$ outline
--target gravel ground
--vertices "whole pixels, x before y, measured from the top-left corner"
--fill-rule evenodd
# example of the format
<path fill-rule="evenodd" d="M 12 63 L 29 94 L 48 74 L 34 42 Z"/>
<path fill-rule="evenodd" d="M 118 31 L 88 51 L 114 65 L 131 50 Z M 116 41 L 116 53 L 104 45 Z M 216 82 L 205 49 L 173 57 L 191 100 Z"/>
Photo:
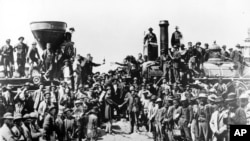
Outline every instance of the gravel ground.
<path fill-rule="evenodd" d="M 129 122 L 128 122 L 124 120 L 120 120 L 122 121 L 114 122 L 112 128 L 115 133 L 110 135 L 111 134 L 105 134 L 105 131 L 103 130 L 100 131 L 101 137 L 98 138 L 98 141 L 100 140 L 103 141 L 153 141 L 152 136 L 153 135 L 146 132 L 144 127 L 142 127 L 138 133 L 128 134 L 128 133 L 130 130 Z"/>

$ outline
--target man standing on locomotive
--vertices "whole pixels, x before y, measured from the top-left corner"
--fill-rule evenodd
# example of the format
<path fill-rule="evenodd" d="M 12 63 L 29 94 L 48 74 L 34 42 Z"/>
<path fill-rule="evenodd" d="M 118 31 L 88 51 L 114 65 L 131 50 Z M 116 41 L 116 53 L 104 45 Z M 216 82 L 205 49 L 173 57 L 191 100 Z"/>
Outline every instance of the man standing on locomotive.
<path fill-rule="evenodd" d="M 22 78 L 23 77 L 25 76 L 25 68 L 26 58 L 28 51 L 28 47 L 24 42 L 23 44 L 24 38 L 25 37 L 20 37 L 18 38 L 19 42 L 14 48 L 14 51 L 18 52 L 17 53 L 17 58 L 18 72 Z"/>
<path fill-rule="evenodd" d="M 40 57 L 37 47 L 36 48 L 37 43 L 35 42 L 33 42 L 32 45 L 32 47 L 29 53 L 28 57 L 30 60 L 29 59 L 30 62 L 30 66 L 29 75 L 30 77 L 33 70 L 34 63 L 36 63 L 38 67 L 40 64 Z"/>
<path fill-rule="evenodd" d="M 1 50 L 0 51 L 1 56 L 2 54 L 2 59 L 4 67 L 4 71 L 5 77 L 8 77 L 8 73 L 7 69 L 9 66 L 9 77 L 12 77 L 12 67 L 14 59 L 13 56 L 13 48 L 10 44 L 10 41 L 12 40 L 8 39 L 6 41 L 6 45 L 2 46 Z"/>
<path fill-rule="evenodd" d="M 237 44 L 236 47 L 237 49 L 233 51 L 230 57 L 234 63 L 234 66 L 236 70 L 236 75 L 235 73 L 236 78 L 238 76 L 242 76 L 244 66 L 243 64 L 244 58 L 241 51 L 240 50 L 241 47 L 240 44 Z"/>
<path fill-rule="evenodd" d="M 45 79 L 49 79 L 46 77 L 49 77 L 50 78 L 53 73 L 52 70 L 53 72 L 53 67 L 55 59 L 55 56 L 53 52 L 51 47 L 51 43 L 47 43 L 46 48 L 46 49 L 43 54 L 42 56 L 43 60 L 43 63 L 45 71 L 45 76 L 44 74 Z"/>

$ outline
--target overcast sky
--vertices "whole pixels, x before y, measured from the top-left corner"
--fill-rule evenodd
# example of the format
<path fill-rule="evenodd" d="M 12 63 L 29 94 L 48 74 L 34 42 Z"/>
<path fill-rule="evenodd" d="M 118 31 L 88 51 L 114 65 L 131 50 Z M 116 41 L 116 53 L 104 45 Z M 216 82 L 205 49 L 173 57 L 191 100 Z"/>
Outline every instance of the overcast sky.
<path fill-rule="evenodd" d="M 199 41 L 211 44 L 215 39 L 219 45 L 226 45 L 233 48 L 237 43 L 242 43 L 247 36 L 247 29 L 250 28 L 250 0 L 0 0 L 0 45 L 4 44 L 7 38 L 12 39 L 12 44 L 16 44 L 18 36 L 24 36 L 28 46 L 34 39 L 31 33 L 29 24 L 33 21 L 41 21 L 46 20 L 59 21 L 63 21 L 67 23 L 69 27 L 74 27 L 76 31 L 73 36 L 73 40 L 79 53 L 84 56 L 88 53 L 91 53 L 95 62 L 101 63 L 104 56 L 107 63 L 106 67 L 102 67 L 98 69 L 106 70 L 110 62 L 115 61 L 121 61 L 127 54 L 136 55 L 142 51 L 144 33 L 149 27 L 153 27 L 154 31 L 159 39 L 159 20 L 168 20 L 170 24 L 169 29 L 170 35 L 174 31 L 174 27 L 178 25 L 184 37 L 183 41 L 185 44 L 189 41 L 195 42 Z"/>

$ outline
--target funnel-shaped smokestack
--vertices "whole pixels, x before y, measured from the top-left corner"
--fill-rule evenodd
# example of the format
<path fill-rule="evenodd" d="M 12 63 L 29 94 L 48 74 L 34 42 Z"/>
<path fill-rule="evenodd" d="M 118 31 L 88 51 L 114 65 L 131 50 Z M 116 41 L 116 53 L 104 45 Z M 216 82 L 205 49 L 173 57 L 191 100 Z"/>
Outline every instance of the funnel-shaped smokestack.
<path fill-rule="evenodd" d="M 168 39 L 169 39 L 168 34 L 168 28 L 169 24 L 168 21 L 164 20 L 162 22 L 161 20 L 159 24 L 160 28 L 160 49 L 163 50 L 164 48 L 165 52 L 168 52 L 168 48 L 169 44 Z"/>
<path fill-rule="evenodd" d="M 40 46 L 43 50 L 46 49 L 46 45 L 47 43 L 51 43 L 52 45 L 52 49 L 54 50 L 59 47 L 62 42 L 63 44 L 64 39 L 64 35 L 66 31 L 67 25 L 65 22 L 51 21 L 37 21 L 39 22 L 34 22 L 30 23 L 31 29 L 34 36 Z"/>

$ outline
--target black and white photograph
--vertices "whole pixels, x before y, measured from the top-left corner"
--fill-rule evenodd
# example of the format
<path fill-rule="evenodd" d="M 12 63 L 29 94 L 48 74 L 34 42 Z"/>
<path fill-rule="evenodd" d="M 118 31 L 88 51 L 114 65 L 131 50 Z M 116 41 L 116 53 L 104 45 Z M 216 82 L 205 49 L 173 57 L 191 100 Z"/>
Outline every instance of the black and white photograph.
<path fill-rule="evenodd" d="M 241 140 L 250 136 L 250 94 L 250 0 L 244 0 L 0 0 L 0 141 L 228 141 Z"/>

